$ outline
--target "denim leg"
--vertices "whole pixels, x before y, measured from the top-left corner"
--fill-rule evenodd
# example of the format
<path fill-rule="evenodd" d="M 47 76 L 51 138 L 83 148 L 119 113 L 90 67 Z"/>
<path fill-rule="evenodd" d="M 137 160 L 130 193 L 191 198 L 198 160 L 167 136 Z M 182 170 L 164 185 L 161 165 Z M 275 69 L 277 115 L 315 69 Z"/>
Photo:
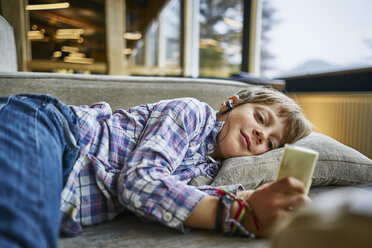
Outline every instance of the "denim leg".
<path fill-rule="evenodd" d="M 0 98 L 0 247 L 57 247 L 57 243 L 60 225 L 60 195 L 63 185 L 63 176 L 69 172 L 77 155 L 77 148 L 69 144 L 61 117 L 60 113 L 56 114 L 55 107 L 59 102 L 49 96 L 13 96 L 8 98 Z"/>

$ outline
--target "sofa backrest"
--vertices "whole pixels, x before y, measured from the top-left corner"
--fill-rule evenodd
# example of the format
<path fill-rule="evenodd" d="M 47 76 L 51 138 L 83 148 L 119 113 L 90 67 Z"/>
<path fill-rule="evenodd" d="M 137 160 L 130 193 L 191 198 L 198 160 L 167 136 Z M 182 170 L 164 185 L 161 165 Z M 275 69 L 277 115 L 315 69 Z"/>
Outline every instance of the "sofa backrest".
<path fill-rule="evenodd" d="M 76 75 L 49 73 L 20 72 L 12 73 L 0 73 L 0 96 L 24 93 L 45 93 L 50 94 L 60 99 L 68 104 L 77 105 L 89 105 L 101 101 L 106 101 L 111 105 L 112 109 L 127 108 L 141 104 L 155 102 L 161 100 L 182 97 L 193 97 L 210 104 L 213 108 L 218 109 L 222 101 L 235 93 L 239 90 L 248 86 L 248 84 L 227 80 L 198 79 L 167 77 L 144 77 L 122 76 L 96 75 Z"/>

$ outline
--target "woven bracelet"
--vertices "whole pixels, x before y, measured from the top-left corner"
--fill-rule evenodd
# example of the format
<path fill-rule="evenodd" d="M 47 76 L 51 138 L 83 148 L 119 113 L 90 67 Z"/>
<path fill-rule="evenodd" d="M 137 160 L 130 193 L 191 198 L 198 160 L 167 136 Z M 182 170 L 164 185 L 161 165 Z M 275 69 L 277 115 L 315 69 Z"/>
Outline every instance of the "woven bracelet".
<path fill-rule="evenodd" d="M 220 196 L 220 201 L 224 206 L 225 216 L 222 225 L 221 224 L 222 229 L 222 233 L 228 236 L 233 236 L 240 233 L 246 236 L 251 237 L 256 237 L 253 233 L 248 232 L 243 226 L 244 220 L 246 216 L 246 211 L 245 207 L 244 200 L 236 196 L 231 192 L 223 188 L 221 190 L 217 190 L 217 192 Z M 234 201 L 238 201 L 240 207 L 237 214 L 235 218 L 230 218 L 230 212 L 231 206 Z M 217 217 L 216 215 L 216 226 L 217 224 Z M 223 215 L 218 215 L 221 216 Z"/>
<path fill-rule="evenodd" d="M 245 206 L 244 202 L 241 200 L 237 200 L 239 205 L 239 207 L 238 211 L 237 211 L 234 219 L 240 223 L 243 226 L 246 215 Z M 231 226 L 231 232 L 233 236 L 235 236 L 239 234 L 239 229 L 236 224 L 232 223 Z"/>
<path fill-rule="evenodd" d="M 260 229 L 260 228 L 259 224 L 258 219 L 253 210 L 253 209 L 247 201 L 244 201 L 245 206 L 248 211 L 252 217 L 256 230 L 259 231 Z"/>

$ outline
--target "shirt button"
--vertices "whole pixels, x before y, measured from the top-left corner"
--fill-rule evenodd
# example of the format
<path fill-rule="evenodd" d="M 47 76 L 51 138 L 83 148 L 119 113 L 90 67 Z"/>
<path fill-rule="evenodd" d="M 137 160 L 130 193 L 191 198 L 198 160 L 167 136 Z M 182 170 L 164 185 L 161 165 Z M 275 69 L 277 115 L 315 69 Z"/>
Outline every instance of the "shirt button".
<path fill-rule="evenodd" d="M 142 204 L 141 203 L 139 200 L 136 200 L 134 205 L 135 205 L 136 208 L 140 208 Z"/>
<path fill-rule="evenodd" d="M 171 221 L 173 216 L 172 215 L 171 213 L 167 212 L 166 212 L 163 217 L 166 222 L 170 222 Z"/>
<path fill-rule="evenodd" d="M 214 147 L 214 145 L 212 144 L 208 144 L 207 146 L 209 150 L 212 150 Z"/>

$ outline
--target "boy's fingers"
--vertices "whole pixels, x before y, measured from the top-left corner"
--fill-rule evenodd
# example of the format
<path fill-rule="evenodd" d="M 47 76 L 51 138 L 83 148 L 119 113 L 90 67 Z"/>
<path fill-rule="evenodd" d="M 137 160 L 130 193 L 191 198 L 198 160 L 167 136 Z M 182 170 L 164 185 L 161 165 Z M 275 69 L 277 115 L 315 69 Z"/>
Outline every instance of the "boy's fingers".
<path fill-rule="evenodd" d="M 309 197 L 304 195 L 294 195 L 296 196 L 291 196 L 285 201 L 284 201 L 282 206 L 285 210 L 290 211 L 294 210 L 298 208 L 307 204 L 311 203 L 311 201 Z"/>
<path fill-rule="evenodd" d="M 277 187 L 277 190 L 279 190 L 283 192 L 293 191 L 297 191 L 298 193 L 303 194 L 305 193 L 304 184 L 299 180 L 293 177 L 287 177 L 280 180 L 273 184 L 273 187 Z"/>

